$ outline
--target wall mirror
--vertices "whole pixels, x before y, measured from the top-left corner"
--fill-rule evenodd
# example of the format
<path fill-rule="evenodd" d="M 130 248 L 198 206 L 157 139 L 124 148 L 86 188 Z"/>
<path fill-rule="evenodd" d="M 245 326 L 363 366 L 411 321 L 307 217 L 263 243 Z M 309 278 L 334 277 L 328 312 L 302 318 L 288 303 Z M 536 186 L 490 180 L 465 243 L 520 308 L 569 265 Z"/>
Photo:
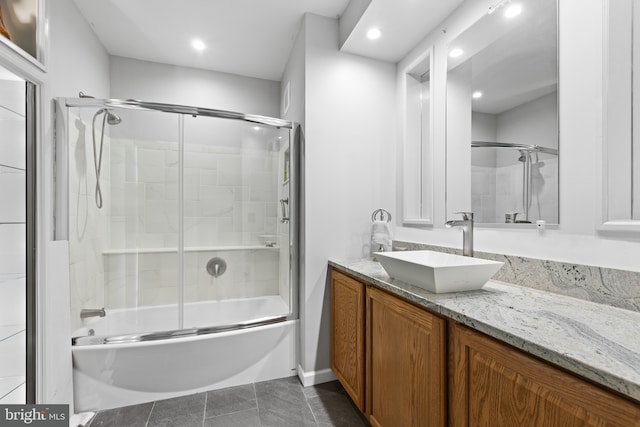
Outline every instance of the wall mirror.
<path fill-rule="evenodd" d="M 491 224 L 529 224 L 541 219 L 550 224 L 559 224 L 558 195 L 557 0 L 512 0 L 495 3 L 485 15 L 448 45 L 447 76 L 447 218 L 454 218 L 457 211 L 474 211 L 476 222 Z"/>
<path fill-rule="evenodd" d="M 640 1 L 634 0 L 605 0 L 604 27 L 605 40 L 604 47 L 604 99 L 603 178 L 603 216 L 601 230 L 640 231 L 640 131 L 640 86 L 637 82 L 635 71 L 640 70 Z"/>
<path fill-rule="evenodd" d="M 403 188 L 402 216 L 404 225 L 429 225 L 433 223 L 432 215 L 433 209 L 433 135 L 432 80 L 431 75 L 433 55 L 431 48 L 421 55 L 403 71 L 402 76 L 404 89 L 403 94 L 404 99 L 402 104 L 404 121 L 403 126 L 403 163 L 402 172 Z"/>

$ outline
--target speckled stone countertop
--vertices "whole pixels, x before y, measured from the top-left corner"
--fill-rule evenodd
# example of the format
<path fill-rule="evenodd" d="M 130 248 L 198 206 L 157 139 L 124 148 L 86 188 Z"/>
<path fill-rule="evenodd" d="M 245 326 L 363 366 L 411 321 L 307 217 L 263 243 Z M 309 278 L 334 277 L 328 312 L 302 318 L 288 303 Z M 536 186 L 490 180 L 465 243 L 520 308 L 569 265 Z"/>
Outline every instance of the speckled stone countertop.
<path fill-rule="evenodd" d="M 414 286 L 390 278 L 379 263 L 370 259 L 361 259 L 346 261 L 328 261 L 332 267 L 445 316 L 568 370 L 576 374 L 640 401 L 640 313 L 582 300 L 495 281 L 489 281 L 481 290 L 446 294 L 435 294 Z"/>

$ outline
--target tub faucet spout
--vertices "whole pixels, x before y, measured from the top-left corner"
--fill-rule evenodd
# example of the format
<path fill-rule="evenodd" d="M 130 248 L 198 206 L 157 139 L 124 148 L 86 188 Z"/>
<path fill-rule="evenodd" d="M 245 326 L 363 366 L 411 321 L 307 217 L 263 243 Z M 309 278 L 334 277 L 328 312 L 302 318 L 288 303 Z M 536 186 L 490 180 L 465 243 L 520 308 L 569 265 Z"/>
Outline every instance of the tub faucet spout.
<path fill-rule="evenodd" d="M 450 220 L 445 223 L 445 227 L 449 228 L 454 227 L 461 227 L 463 232 L 463 255 L 473 257 L 473 212 L 456 212 L 462 215 L 463 219 L 461 220 Z"/>
<path fill-rule="evenodd" d="M 104 317 L 106 314 L 104 307 L 100 309 L 81 309 L 80 316 L 81 319 L 83 319 L 91 317 Z"/>

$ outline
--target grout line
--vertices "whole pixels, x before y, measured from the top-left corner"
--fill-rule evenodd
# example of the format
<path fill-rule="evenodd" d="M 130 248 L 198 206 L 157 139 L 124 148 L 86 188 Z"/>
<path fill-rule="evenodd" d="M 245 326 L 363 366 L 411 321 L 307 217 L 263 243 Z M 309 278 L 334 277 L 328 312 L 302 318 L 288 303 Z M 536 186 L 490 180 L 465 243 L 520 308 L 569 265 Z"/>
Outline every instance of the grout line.
<path fill-rule="evenodd" d="M 206 418 L 206 413 L 208 398 L 208 391 L 205 391 L 205 399 L 203 412 L 202 423 L 202 427 L 204 427 L 205 422 Z"/>
<path fill-rule="evenodd" d="M 148 416 L 146 421 L 145 426 L 146 427 L 148 426 L 151 415 L 155 407 L 155 403 L 157 403 L 154 401 L 151 409 Z"/>
<path fill-rule="evenodd" d="M 262 421 L 260 415 L 260 410 L 259 401 L 257 395 L 256 386 L 254 381 L 252 384 L 252 385 L 256 403 L 256 408 L 258 415 L 258 419 L 260 423 L 260 425 L 262 425 Z"/>
<path fill-rule="evenodd" d="M 305 392 L 304 394 L 304 387 L 301 383 L 300 388 L 300 390 L 304 398 L 305 403 L 306 403 L 313 418 L 316 426 L 318 425 L 318 420 L 311 406 L 308 401 L 308 397 L 307 396 Z"/>
<path fill-rule="evenodd" d="M 9 339 L 21 333 L 26 331 L 26 329 L 23 329 L 3 338 L 0 338 L 0 343 Z"/>
<path fill-rule="evenodd" d="M 15 391 L 20 387 L 26 383 L 25 381 L 14 388 L 4 395 L 0 397 L 0 402 L 6 397 L 8 396 Z"/>

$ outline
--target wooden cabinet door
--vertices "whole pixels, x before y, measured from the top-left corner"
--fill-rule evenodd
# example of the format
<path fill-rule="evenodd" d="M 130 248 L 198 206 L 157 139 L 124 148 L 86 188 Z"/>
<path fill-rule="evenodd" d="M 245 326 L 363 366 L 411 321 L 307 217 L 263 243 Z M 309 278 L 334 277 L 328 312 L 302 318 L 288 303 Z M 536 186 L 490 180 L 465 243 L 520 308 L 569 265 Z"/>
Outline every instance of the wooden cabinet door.
<path fill-rule="evenodd" d="M 364 317 L 365 287 L 362 283 L 332 269 L 330 277 L 331 285 L 331 366 L 333 371 L 358 408 L 364 412 Z"/>
<path fill-rule="evenodd" d="M 535 426 L 563 427 L 584 426 L 640 426 L 640 407 L 628 401 L 498 341 L 451 321 L 449 331 L 450 372 L 449 385 L 449 418 L 451 426 L 516 426 L 520 427 Z"/>
<path fill-rule="evenodd" d="M 366 378 L 367 388 L 366 415 L 373 426 L 395 427 L 414 426 L 444 426 L 446 421 L 446 412 L 445 321 L 398 298 L 372 287 L 368 287 L 366 306 L 367 310 L 366 327 L 367 356 L 366 363 L 367 374 Z"/>

